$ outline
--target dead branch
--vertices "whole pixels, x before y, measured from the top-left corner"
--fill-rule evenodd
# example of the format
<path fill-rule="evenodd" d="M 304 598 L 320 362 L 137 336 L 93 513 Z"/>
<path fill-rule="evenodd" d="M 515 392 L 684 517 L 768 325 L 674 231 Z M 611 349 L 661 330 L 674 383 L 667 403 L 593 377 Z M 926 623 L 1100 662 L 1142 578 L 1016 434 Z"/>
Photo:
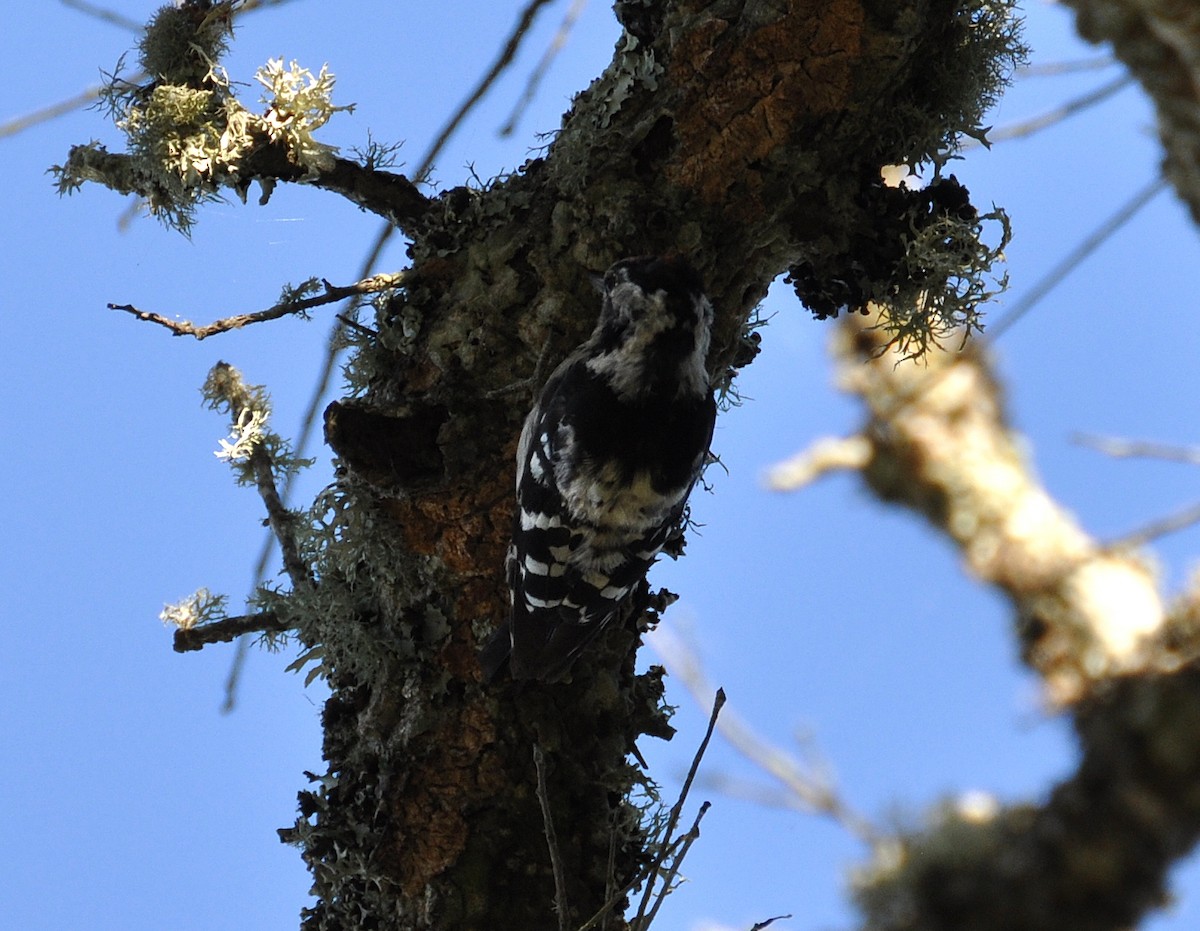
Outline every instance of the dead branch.
<path fill-rule="evenodd" d="M 280 633 L 291 629 L 288 623 L 282 620 L 271 611 L 257 614 L 245 615 L 225 618 L 211 623 L 189 628 L 177 629 L 174 634 L 173 649 L 180 653 L 199 650 L 212 643 L 229 642 L 247 634 L 260 633 Z"/>
<path fill-rule="evenodd" d="M 323 280 L 324 293 L 313 297 L 284 300 L 264 310 L 226 317 L 206 325 L 198 326 L 186 320 L 172 319 L 151 311 L 146 311 L 130 304 L 108 303 L 107 308 L 129 313 L 142 320 L 154 323 L 167 328 L 174 336 L 191 336 L 198 340 L 253 324 L 268 321 L 295 314 L 301 314 L 311 309 L 353 297 L 380 292 L 400 286 L 403 279 L 402 273 L 374 275 L 347 286 L 336 286 Z"/>

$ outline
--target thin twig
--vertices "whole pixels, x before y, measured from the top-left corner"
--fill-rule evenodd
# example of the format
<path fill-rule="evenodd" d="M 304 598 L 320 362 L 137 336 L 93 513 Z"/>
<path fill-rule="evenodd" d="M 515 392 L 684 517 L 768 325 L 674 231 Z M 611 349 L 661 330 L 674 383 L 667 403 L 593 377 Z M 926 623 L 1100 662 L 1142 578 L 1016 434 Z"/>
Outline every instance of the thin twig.
<path fill-rule="evenodd" d="M 721 735 L 740 753 L 762 771 L 774 778 L 791 797 L 792 807 L 826 816 L 868 845 L 875 846 L 881 835 L 867 819 L 852 809 L 838 793 L 831 777 L 820 773 L 813 763 L 805 764 L 784 750 L 774 746 L 758 735 L 734 712 L 726 712 L 718 725 Z M 673 675 L 677 675 L 697 701 L 703 701 L 711 688 L 694 652 L 683 640 L 667 628 L 659 626 L 651 642 Z"/>
<path fill-rule="evenodd" d="M 1087 71 L 1100 70 L 1115 65 L 1117 60 L 1111 55 L 1103 55 L 1080 60 L 1029 65 L 1022 66 L 1016 69 L 1015 75 L 1019 78 L 1030 77 L 1051 77 Z"/>
<path fill-rule="evenodd" d="M 143 23 L 106 8 L 80 0 L 59 0 L 62 4 L 92 17 L 135 33 L 140 33 L 144 27 Z"/>
<path fill-rule="evenodd" d="M 415 182 L 424 181 L 436 158 L 467 114 L 487 92 L 499 76 L 512 62 L 521 43 L 539 10 L 552 0 L 530 0 L 521 13 L 515 26 L 497 58 L 472 91 L 443 127 L 433 144 L 412 177 Z"/>
<path fill-rule="evenodd" d="M 686 837 L 671 841 L 670 836 L 711 737 L 716 720 L 725 701 L 724 690 L 718 689 L 714 699 L 714 706 L 706 734 L 693 760 L 689 774 L 680 796 L 673 809 L 661 842 L 659 856 L 647 867 L 634 876 L 628 883 L 609 898 L 577 931 L 592 931 L 602 920 L 606 920 L 611 911 L 642 881 L 647 882 L 646 893 L 640 906 L 638 916 L 642 916 L 654 880 L 665 861 L 674 856 L 685 842 Z M 638 931 L 644 931 L 645 925 L 638 925 L 636 917 L 632 926 Z M 702 807 L 707 810 L 708 802 Z"/>
<path fill-rule="evenodd" d="M 1029 312 L 1071 273 L 1135 216 L 1167 186 L 1166 178 L 1160 174 L 1136 193 L 1073 249 L 1025 293 L 1009 312 L 994 325 L 988 327 L 984 335 L 984 344 L 991 344 Z"/>
<path fill-rule="evenodd" d="M 345 328 L 353 330 L 364 336 L 374 339 L 379 337 L 379 332 L 360 323 L 346 314 L 339 313 L 335 315 L 335 319 Z"/>
<path fill-rule="evenodd" d="M 0 124 L 0 139 L 16 135 L 32 127 L 54 119 L 90 105 L 98 99 L 104 87 L 97 85 L 87 89 L 74 96 L 15 118 Z"/>
<path fill-rule="evenodd" d="M 616 904 L 614 887 L 615 877 L 615 869 L 617 842 L 617 832 L 615 828 L 616 816 L 616 809 L 610 816 L 610 838 L 606 874 L 606 880 L 605 901 Z M 608 926 L 609 911 L 605 909 L 600 913 L 603 917 L 603 925 L 601 931 L 605 931 Z"/>
<path fill-rule="evenodd" d="M 1160 537 L 1186 529 L 1200 523 L 1200 504 L 1195 504 L 1172 515 L 1150 522 L 1141 529 L 1106 544 L 1107 549 L 1135 549 L 1143 546 Z"/>
<path fill-rule="evenodd" d="M 610 913 L 630 891 L 650 876 L 655 866 L 651 865 L 638 873 L 623 887 L 610 897 L 601 908 L 576 930 L 579 931 L 592 931 L 602 920 L 606 921 Z M 671 844 L 667 852 L 669 857 L 683 841 L 678 839 L 675 843 Z"/>
<path fill-rule="evenodd" d="M 533 755 L 537 777 L 537 794 L 543 816 L 544 828 L 550 855 L 555 885 L 555 909 L 558 917 L 559 931 L 567 931 L 570 912 L 567 901 L 565 872 L 561 858 L 554 826 L 546 779 L 544 754 L 539 744 L 535 742 L 533 746 Z"/>
<path fill-rule="evenodd" d="M 224 700 L 221 707 L 222 714 L 228 714 L 235 710 L 237 701 L 237 695 L 241 677 L 249 651 L 250 639 L 243 637 L 237 640 L 235 652 L 225 684 L 224 693 Z"/>
<path fill-rule="evenodd" d="M 1070 438 L 1074 443 L 1092 448 L 1106 455 L 1116 458 L 1150 458 L 1196 465 L 1200 465 L 1200 448 L 1148 441 L 1129 440 L 1081 433 L 1076 433 Z"/>
<path fill-rule="evenodd" d="M 793 917 L 791 913 L 787 914 L 775 916 L 756 923 L 748 930 L 750 931 L 761 931 L 777 921 L 789 919 Z"/>
<path fill-rule="evenodd" d="M 499 130 L 499 136 L 508 137 L 514 132 L 516 124 L 534 98 L 538 87 L 554 60 L 561 51 L 584 8 L 587 4 L 587 0 L 573 0 L 556 33 L 540 60 L 530 74 L 524 91 L 506 122 Z"/>
<path fill-rule="evenodd" d="M 246 634 L 257 633 L 277 633 L 292 629 L 288 623 L 280 619 L 272 612 L 264 612 L 258 614 L 237 616 L 190 628 L 177 629 L 174 634 L 173 649 L 180 653 L 199 650 L 208 644 L 231 641 Z"/>
<path fill-rule="evenodd" d="M 174 320 L 153 312 L 142 310 L 133 305 L 109 303 L 107 308 L 129 312 L 141 320 L 155 323 L 169 329 L 174 336 L 191 336 L 199 340 L 248 325 L 280 318 L 288 315 L 306 312 L 313 308 L 340 301 L 350 297 L 379 292 L 398 286 L 402 280 L 402 273 L 377 275 L 346 286 L 336 286 L 324 280 L 325 293 L 313 297 L 282 301 L 265 310 L 223 318 L 206 325 L 198 326 L 188 321 Z"/>
<path fill-rule="evenodd" d="M 1026 137 L 1054 125 L 1103 102 L 1134 82 L 1133 76 L 1126 73 L 1094 90 L 1088 92 L 1034 117 L 989 132 L 987 138 L 989 144 Z M 977 140 L 971 139 L 964 141 L 959 150 L 965 152 L 985 144 Z"/>
<path fill-rule="evenodd" d="M 651 926 L 661 906 L 671 891 L 679 870 L 692 844 L 700 835 L 699 825 L 701 821 L 711 806 L 711 802 L 705 801 L 701 806 L 691 828 L 682 838 L 682 844 L 677 855 L 672 858 L 670 867 L 665 876 L 663 882 L 662 890 L 656 898 L 649 914 L 644 921 L 637 924 L 637 931 L 644 931 Z"/>
<path fill-rule="evenodd" d="M 659 853 L 651 867 L 644 891 L 634 923 L 638 931 L 644 931 L 645 926 L 642 922 L 651 898 L 656 878 L 668 853 L 670 842 L 692 784 L 717 724 L 718 717 L 727 699 L 722 688 L 718 688 L 715 694 L 711 713 L 706 732 L 693 759 L 679 796 L 671 811 L 664 831 Z"/>

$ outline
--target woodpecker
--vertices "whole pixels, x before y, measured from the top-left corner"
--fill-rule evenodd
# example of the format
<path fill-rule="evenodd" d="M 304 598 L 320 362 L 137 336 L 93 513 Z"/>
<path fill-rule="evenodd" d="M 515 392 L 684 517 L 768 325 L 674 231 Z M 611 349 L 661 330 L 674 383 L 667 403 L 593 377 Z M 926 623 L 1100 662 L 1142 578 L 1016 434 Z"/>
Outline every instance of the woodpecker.
<path fill-rule="evenodd" d="M 512 677 L 550 682 L 563 678 L 589 642 L 617 618 L 665 544 L 679 529 L 689 495 L 706 461 L 717 410 L 706 365 L 713 311 L 696 270 L 678 258 L 638 257 L 618 261 L 602 276 L 602 310 L 593 333 L 550 376 L 525 421 L 517 449 L 516 509 L 505 569 L 511 593 L 511 614 L 480 657 L 486 679 L 494 678 L 508 658 Z"/>

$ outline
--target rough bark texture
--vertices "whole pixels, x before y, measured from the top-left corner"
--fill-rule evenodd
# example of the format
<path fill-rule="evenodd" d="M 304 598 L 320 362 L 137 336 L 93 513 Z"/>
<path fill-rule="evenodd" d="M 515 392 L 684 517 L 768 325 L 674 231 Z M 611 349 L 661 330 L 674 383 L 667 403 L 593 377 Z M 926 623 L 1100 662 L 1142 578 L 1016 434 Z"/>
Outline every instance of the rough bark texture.
<path fill-rule="evenodd" d="M 582 923 L 645 869 L 657 851 L 635 799 L 643 775 L 628 760 L 640 735 L 668 736 L 660 671 L 634 675 L 634 646 L 651 612 L 638 612 L 589 651 L 566 685 L 481 685 L 477 649 L 507 610 L 502 564 L 512 514 L 512 456 L 519 424 L 540 379 L 591 329 L 598 308 L 587 277 L 623 256 L 651 253 L 685 254 L 702 274 L 717 311 L 710 368 L 720 386 L 755 353 L 747 322 L 771 281 L 790 269 L 820 313 L 914 288 L 898 277 L 958 263 L 973 234 L 935 237 L 945 255 L 908 256 L 911 237 L 941 211 L 970 225 L 975 214 L 960 187 L 941 188 L 945 204 L 881 184 L 884 165 L 928 163 L 977 125 L 1020 52 L 1006 4 L 976 0 L 620 0 L 616 13 L 626 28 L 609 67 L 575 101 L 547 154 L 483 189 L 455 188 L 429 201 L 404 178 L 308 150 L 306 158 L 289 148 L 305 128 L 267 144 L 270 129 L 295 116 L 284 102 L 273 106 L 269 122 L 234 105 L 207 65 L 224 40 L 171 42 L 154 93 L 191 102 L 188 145 L 220 139 L 224 148 L 185 171 L 153 164 L 156 136 L 136 136 L 133 157 L 79 146 L 59 173 L 63 191 L 89 180 L 140 193 L 183 227 L 196 203 L 222 185 L 244 193 L 252 182 L 300 181 L 328 189 L 396 223 L 412 241 L 402 286 L 378 307 L 372 331 L 358 329 L 349 374 L 358 394 L 326 412 L 326 437 L 340 458 L 340 482 L 317 501 L 296 547 L 315 582 L 264 606 L 272 624 L 294 626 L 333 690 L 323 715 L 327 769 L 301 797 L 301 818 L 282 835 L 302 847 L 319 901 L 305 916 L 306 929 L 555 929 L 555 888 L 532 760 L 535 741 L 546 755 L 548 799 L 565 873 L 570 926 Z M 229 16 L 230 5 L 192 0 L 167 18 L 187 32 Z M 145 107 L 150 88 L 123 90 L 126 107 Z M 620 906 L 606 927 L 624 927 Z"/>
<path fill-rule="evenodd" d="M 982 48 L 971 15 L 952 2 L 864 3 L 847 0 L 620 4 L 628 29 L 608 70 L 577 98 L 548 154 L 484 190 L 452 189 L 405 226 L 413 241 L 405 287 L 377 316 L 378 338 L 363 343 L 352 376 L 366 389 L 362 398 L 332 406 L 326 432 L 348 473 L 339 507 L 355 546 L 333 546 L 319 576 L 333 612 L 304 611 L 297 621 L 305 640 L 319 647 L 334 693 L 325 712 L 327 773 L 302 800 L 304 816 L 287 836 L 303 844 L 321 900 L 305 921 L 308 928 L 551 928 L 554 888 L 531 758 L 536 739 L 549 759 L 549 793 L 575 923 L 581 923 L 644 867 L 652 849 L 630 797 L 642 777 L 626 760 L 640 734 L 667 735 L 658 674 L 633 675 L 634 619 L 589 654 L 568 685 L 480 686 L 476 648 L 506 610 L 501 565 L 511 514 L 511 457 L 519 423 L 535 385 L 512 384 L 545 372 L 591 328 L 597 307 L 585 275 L 631 253 L 684 253 L 700 268 L 718 311 L 711 367 L 718 378 L 753 351 L 743 332 L 749 315 L 777 274 L 801 260 L 819 269 L 827 256 L 852 254 L 880 223 L 882 165 L 926 157 L 979 117 L 981 88 L 998 79 L 1008 47 L 993 34 Z M 339 552 L 366 548 L 370 566 L 332 565 Z"/>
<path fill-rule="evenodd" d="M 1077 12 L 1077 28 L 1083 37 L 1095 43 L 1111 43 L 1117 56 L 1126 64 L 1153 100 L 1157 111 L 1159 134 L 1165 150 L 1164 170 L 1182 200 L 1189 206 L 1194 220 L 1200 223 L 1200 6 L 1190 0 L 1066 0 Z"/>

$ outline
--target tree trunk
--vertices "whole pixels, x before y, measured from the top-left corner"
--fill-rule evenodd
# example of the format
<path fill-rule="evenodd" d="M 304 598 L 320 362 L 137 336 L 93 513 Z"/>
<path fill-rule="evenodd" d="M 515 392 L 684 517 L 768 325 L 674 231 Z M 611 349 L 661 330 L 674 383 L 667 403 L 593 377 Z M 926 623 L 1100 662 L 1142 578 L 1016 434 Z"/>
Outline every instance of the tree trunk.
<path fill-rule="evenodd" d="M 577 927 L 617 898 L 607 929 L 626 927 L 620 891 L 645 872 L 659 852 L 637 793 L 651 791 L 631 757 L 640 735 L 668 736 L 660 669 L 635 675 L 635 646 L 654 611 L 610 632 L 580 660 L 567 684 L 481 684 L 477 649 L 507 613 L 502 563 L 513 511 L 513 455 L 520 422 L 542 379 L 591 330 L 599 306 L 587 277 L 625 255 L 684 254 L 701 273 L 717 312 L 709 369 L 722 389 L 756 350 L 748 322 L 770 283 L 785 270 L 806 303 L 821 317 L 881 301 L 896 313 L 888 325 L 901 341 L 926 338 L 910 308 L 933 306 L 947 325 L 967 320 L 993 253 L 979 243 L 980 218 L 952 179 L 914 193 L 882 183 L 883 166 L 938 163 L 961 133 L 974 134 L 1022 51 L 1006 4 L 972 0 L 621 0 L 615 6 L 625 28 L 610 65 L 574 102 L 548 152 L 482 189 L 455 188 L 427 201 L 403 177 L 296 147 L 258 123 L 234 168 L 214 181 L 244 193 L 251 181 L 303 181 L 337 192 L 396 223 L 411 240 L 409 268 L 368 331 L 354 330 L 350 376 L 356 395 L 326 412 L 326 437 L 340 458 L 340 483 L 318 501 L 298 535 L 312 581 L 272 604 L 272 624 L 292 624 L 333 689 L 323 714 L 327 768 L 301 796 L 301 818 L 283 836 L 303 847 L 319 901 L 305 916 L 305 929 L 533 929 L 557 927 L 555 898 L 569 910 L 564 926 Z M 172 216 L 173 185 L 148 180 L 143 162 L 81 146 L 59 175 L 65 190 L 87 179 L 142 193 Z M 178 16 L 211 30 L 213 4 L 190 0 Z M 541 800 L 548 803 L 564 879 L 556 887 Z M 213 80 L 202 55 L 179 79 L 191 88 Z M 544 798 L 539 800 L 534 745 L 544 755 Z M 948 283 L 955 275 L 973 282 L 964 296 Z"/>
<path fill-rule="evenodd" d="M 322 645 L 333 693 L 325 713 L 327 773 L 305 800 L 306 817 L 292 836 L 303 841 L 321 897 L 307 928 L 553 928 L 555 888 L 532 755 L 535 742 L 548 759 L 547 790 L 575 928 L 644 869 L 655 850 L 631 795 L 644 781 L 629 757 L 640 734 L 666 735 L 660 672 L 634 675 L 635 624 L 614 632 L 577 664 L 570 684 L 479 685 L 477 647 L 506 611 L 502 564 L 512 510 L 512 456 L 521 418 L 540 379 L 590 330 L 598 306 L 586 276 L 631 253 L 683 253 L 701 269 L 718 312 L 711 368 L 719 382 L 753 354 L 746 321 L 779 272 L 804 263 L 810 279 L 825 282 L 853 260 L 879 277 L 859 273 L 862 289 L 891 285 L 899 239 L 876 231 L 900 228 L 911 204 L 890 198 L 879 177 L 882 165 L 923 160 L 978 121 L 988 81 L 996 82 L 1012 50 L 1005 22 L 980 24 L 957 3 L 870 4 L 829 0 L 816 3 L 619 4 L 627 30 L 608 69 L 574 104 L 548 154 L 482 191 L 457 188 L 437 199 L 410 229 L 412 265 L 404 288 L 377 317 L 379 336 L 359 348 L 353 373 L 365 396 L 330 408 L 326 432 L 353 479 L 345 483 L 346 541 L 338 545 L 360 568 L 321 575 L 323 589 L 339 588 L 332 611 L 307 615 L 300 628 L 307 642 Z"/>

